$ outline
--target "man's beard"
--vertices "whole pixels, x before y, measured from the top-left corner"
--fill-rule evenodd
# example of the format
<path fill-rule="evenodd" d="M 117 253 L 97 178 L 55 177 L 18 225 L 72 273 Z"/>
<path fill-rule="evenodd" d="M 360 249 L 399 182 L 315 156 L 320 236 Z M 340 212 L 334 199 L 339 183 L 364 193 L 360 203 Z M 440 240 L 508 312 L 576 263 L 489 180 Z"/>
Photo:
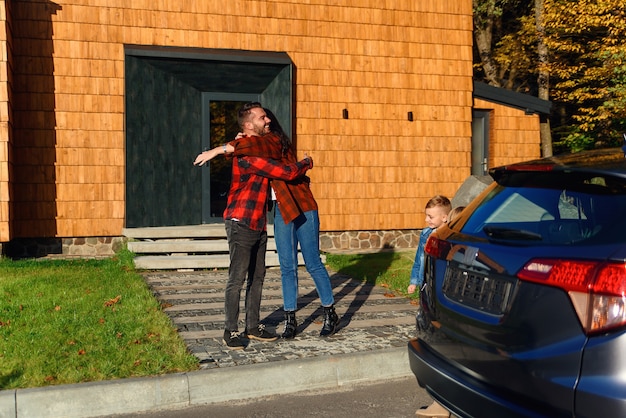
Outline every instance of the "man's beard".
<path fill-rule="evenodd" d="M 255 127 L 255 133 L 259 136 L 261 136 L 270 131 L 268 130 L 266 130 L 266 126 L 265 125 L 261 127 Z"/>

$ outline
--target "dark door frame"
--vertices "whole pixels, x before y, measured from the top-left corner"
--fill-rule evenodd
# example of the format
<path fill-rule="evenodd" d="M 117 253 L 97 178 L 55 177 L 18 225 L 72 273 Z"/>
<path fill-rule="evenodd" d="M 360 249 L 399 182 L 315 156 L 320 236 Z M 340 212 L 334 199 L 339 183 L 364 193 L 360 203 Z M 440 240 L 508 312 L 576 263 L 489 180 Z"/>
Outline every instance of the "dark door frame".
<path fill-rule="evenodd" d="M 133 45 L 125 45 L 125 151 L 126 192 L 125 201 L 125 227 L 141 227 L 198 224 L 209 221 L 215 222 L 206 204 L 207 194 L 201 189 L 206 186 L 208 170 L 194 170 L 189 162 L 209 143 L 208 106 L 211 100 L 246 101 L 259 101 L 277 114 L 285 130 L 293 135 L 292 130 L 295 67 L 289 56 L 282 52 L 252 51 Z M 157 83 L 167 83 L 167 89 L 161 90 Z"/>
<path fill-rule="evenodd" d="M 471 175 L 482 176 L 487 175 L 488 170 L 489 146 L 490 119 L 491 111 L 474 109 L 472 112 L 472 139 L 471 162 Z"/>

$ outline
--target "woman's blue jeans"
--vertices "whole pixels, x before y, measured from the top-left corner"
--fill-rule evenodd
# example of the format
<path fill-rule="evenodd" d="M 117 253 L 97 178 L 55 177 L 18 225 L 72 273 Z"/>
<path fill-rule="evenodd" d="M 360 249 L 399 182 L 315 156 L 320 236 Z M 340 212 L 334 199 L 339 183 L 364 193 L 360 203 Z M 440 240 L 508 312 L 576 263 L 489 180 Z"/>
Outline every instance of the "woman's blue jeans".
<path fill-rule="evenodd" d="M 281 215 L 279 205 L 276 206 L 274 225 L 274 232 L 281 272 L 284 311 L 295 311 L 297 307 L 298 287 L 298 242 L 303 256 L 306 268 L 314 281 L 319 296 L 323 306 L 330 306 L 334 304 L 334 299 L 330 277 L 321 260 L 319 246 L 319 223 L 318 210 L 306 211 L 289 224 L 285 224 Z"/>

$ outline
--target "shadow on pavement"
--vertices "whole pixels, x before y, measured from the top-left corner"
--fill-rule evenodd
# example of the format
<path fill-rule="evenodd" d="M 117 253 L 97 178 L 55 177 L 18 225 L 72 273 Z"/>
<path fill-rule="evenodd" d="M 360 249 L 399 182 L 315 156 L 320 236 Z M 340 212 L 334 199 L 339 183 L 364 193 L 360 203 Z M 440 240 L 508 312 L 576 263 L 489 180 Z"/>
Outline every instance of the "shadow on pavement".
<path fill-rule="evenodd" d="M 380 275 L 388 270 L 394 256 L 394 251 L 383 249 L 376 253 L 356 254 L 352 263 L 336 272 L 329 271 L 337 312 L 340 317 L 338 331 L 348 326 L 355 315 L 362 308 L 369 298 L 375 286 L 376 280 Z M 303 332 L 307 327 L 316 322 L 322 323 L 323 310 L 320 304 L 315 311 L 298 323 L 298 333 Z M 319 303 L 319 298 L 316 289 L 298 297 L 298 312 L 313 303 Z M 264 319 L 274 324 L 279 324 L 283 319 L 284 311 L 278 308 Z"/>

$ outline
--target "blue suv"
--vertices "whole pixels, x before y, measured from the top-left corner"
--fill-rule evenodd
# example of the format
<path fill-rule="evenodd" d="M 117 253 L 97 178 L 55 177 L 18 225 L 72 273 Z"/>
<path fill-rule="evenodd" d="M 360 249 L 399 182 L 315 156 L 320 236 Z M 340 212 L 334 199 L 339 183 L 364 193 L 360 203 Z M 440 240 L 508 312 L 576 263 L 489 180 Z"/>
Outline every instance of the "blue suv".
<path fill-rule="evenodd" d="M 495 417 L 626 417 L 626 159 L 622 149 L 593 151 L 553 157 L 490 169 L 494 182 L 469 204 L 453 222 L 432 234 L 426 245 L 425 280 L 416 317 L 418 337 L 408 343 L 410 366 L 419 383 L 440 403 L 457 416 L 482 418 Z"/>

